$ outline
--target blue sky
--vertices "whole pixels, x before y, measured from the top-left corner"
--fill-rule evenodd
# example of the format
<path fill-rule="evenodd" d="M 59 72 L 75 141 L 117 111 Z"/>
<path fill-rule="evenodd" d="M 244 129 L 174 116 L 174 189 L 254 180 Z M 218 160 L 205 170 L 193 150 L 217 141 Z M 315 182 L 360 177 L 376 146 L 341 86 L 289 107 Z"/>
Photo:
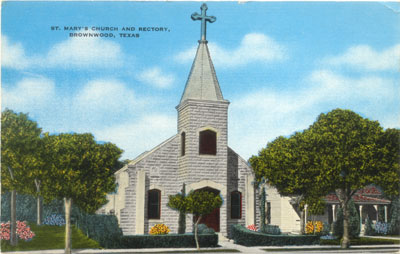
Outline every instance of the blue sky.
<path fill-rule="evenodd" d="M 176 133 L 177 113 L 175 107 L 179 103 L 192 63 L 200 34 L 200 22 L 190 20 L 190 14 L 200 11 L 201 2 L 11 2 L 2 2 L 2 110 L 7 107 L 15 111 L 28 113 L 46 131 L 53 133 L 70 132 L 92 132 L 98 141 L 111 141 L 124 150 L 123 158 L 131 159 L 155 146 Z M 230 101 L 228 142 L 231 147 L 246 159 L 255 154 L 269 142 L 281 135 L 288 135 L 308 127 L 321 112 L 328 112 L 336 108 L 350 109 L 369 119 L 378 120 L 384 128 L 400 128 L 400 4 L 380 2 L 249 2 L 208 2 L 208 15 L 217 16 L 217 22 L 207 25 L 207 36 L 210 50 L 224 98 Z M 119 31 L 112 32 L 116 37 L 92 38 L 70 37 L 64 26 L 88 27 L 90 33 L 92 27 L 118 27 Z M 139 34 L 139 38 L 120 38 L 121 27 L 135 27 L 133 34 Z M 166 27 L 167 31 L 137 31 L 140 27 Z M 52 30 L 51 26 L 59 26 L 61 30 Z"/>

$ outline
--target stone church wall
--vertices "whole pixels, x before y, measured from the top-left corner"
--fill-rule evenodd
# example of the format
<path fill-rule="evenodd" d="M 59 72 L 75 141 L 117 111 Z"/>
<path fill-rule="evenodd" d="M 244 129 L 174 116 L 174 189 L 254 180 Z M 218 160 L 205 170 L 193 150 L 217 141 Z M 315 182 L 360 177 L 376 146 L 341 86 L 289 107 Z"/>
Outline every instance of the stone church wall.
<path fill-rule="evenodd" d="M 129 186 L 126 190 L 126 205 L 121 214 L 121 227 L 125 235 L 136 234 L 136 222 L 142 218 L 137 218 L 135 205 L 137 193 L 136 191 L 137 179 L 137 172 L 145 172 L 145 189 L 144 198 L 145 202 L 144 209 L 144 233 L 148 233 L 151 227 L 156 224 L 161 223 L 165 224 L 170 228 L 172 232 L 176 233 L 178 226 L 178 212 L 175 211 L 167 207 L 168 199 L 168 195 L 173 195 L 179 193 L 182 187 L 177 180 L 177 170 L 178 141 L 178 136 L 172 137 L 172 139 L 156 148 L 143 158 L 133 165 L 129 165 L 128 171 L 129 173 Z M 147 220 L 147 194 L 150 189 L 157 189 L 161 191 L 161 210 L 160 219 Z"/>
<path fill-rule="evenodd" d="M 240 224 L 246 226 L 246 212 L 249 210 L 246 206 L 247 201 L 246 188 L 246 176 L 252 175 L 252 170 L 245 160 L 243 159 L 231 149 L 228 148 L 228 192 L 228 199 L 226 200 L 228 209 L 228 219 L 227 221 L 228 231 L 230 231 L 232 225 L 236 224 Z M 240 219 L 232 219 L 230 210 L 231 206 L 231 201 L 230 194 L 234 191 L 239 191 L 242 195 L 242 215 Z"/>

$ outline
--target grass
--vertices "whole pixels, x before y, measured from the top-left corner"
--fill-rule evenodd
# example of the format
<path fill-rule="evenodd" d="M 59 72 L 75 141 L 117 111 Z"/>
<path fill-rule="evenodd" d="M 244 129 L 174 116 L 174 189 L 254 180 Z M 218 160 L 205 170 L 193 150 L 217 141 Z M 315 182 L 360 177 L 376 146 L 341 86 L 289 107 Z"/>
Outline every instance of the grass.
<path fill-rule="evenodd" d="M 30 241 L 25 241 L 18 238 L 18 245 L 14 247 L 9 244 L 9 241 L 1 241 L 1 251 L 16 251 L 37 250 L 64 249 L 65 245 L 64 240 L 65 242 L 64 234 L 65 236 L 65 226 L 53 226 L 43 225 L 39 226 L 32 223 L 30 226 L 31 230 L 35 233 L 35 237 Z M 87 237 L 78 229 L 73 225 L 71 226 L 72 232 L 72 249 L 82 249 L 87 248 L 96 249 L 101 248 L 99 244 L 95 241 Z"/>
<path fill-rule="evenodd" d="M 373 238 L 365 237 L 361 237 L 359 238 L 351 239 L 350 241 L 350 245 L 372 245 L 391 244 L 400 244 L 400 240 L 389 239 Z M 320 245 L 340 245 L 340 239 L 321 239 L 320 241 Z"/>

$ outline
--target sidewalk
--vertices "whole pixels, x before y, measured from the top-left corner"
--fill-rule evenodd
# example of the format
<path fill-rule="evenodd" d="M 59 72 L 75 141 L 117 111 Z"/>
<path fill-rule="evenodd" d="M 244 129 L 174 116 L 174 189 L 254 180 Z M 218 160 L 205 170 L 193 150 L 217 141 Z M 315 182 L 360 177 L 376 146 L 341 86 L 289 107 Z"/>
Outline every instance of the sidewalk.
<path fill-rule="evenodd" d="M 340 248 L 340 246 L 322 246 L 318 245 L 308 246 L 265 246 L 247 247 L 235 244 L 231 242 L 220 242 L 221 247 L 213 248 L 201 248 L 202 251 L 207 251 L 207 253 L 225 253 L 238 253 L 237 250 L 241 253 L 257 254 L 260 253 L 272 253 L 270 252 L 277 253 L 294 253 L 298 252 L 303 253 L 322 253 L 326 250 L 330 253 L 339 253 L 343 252 Z M 196 251 L 196 248 L 181 248 L 177 249 L 169 248 L 153 248 L 149 249 L 104 249 L 106 250 L 93 249 L 73 250 L 72 254 L 113 254 L 142 253 L 192 253 Z M 400 245 L 363 245 L 361 246 L 352 246 L 347 251 L 354 253 L 364 253 L 364 250 L 368 249 L 374 253 L 382 252 L 386 249 L 397 250 L 396 252 L 389 252 L 392 253 L 396 253 L 400 249 Z M 25 251 L 8 252 L 6 253 L 15 254 L 63 254 L 65 250 L 61 249 L 55 250 Z M 337 249 L 337 252 L 333 251 Z"/>

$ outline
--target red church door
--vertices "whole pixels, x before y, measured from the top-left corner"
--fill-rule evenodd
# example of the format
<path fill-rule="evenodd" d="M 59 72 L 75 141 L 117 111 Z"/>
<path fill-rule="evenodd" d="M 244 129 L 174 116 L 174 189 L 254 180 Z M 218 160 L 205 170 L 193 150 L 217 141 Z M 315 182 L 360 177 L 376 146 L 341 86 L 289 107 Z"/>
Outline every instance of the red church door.
<path fill-rule="evenodd" d="M 220 208 L 217 208 L 213 210 L 213 212 L 205 216 L 203 216 L 199 223 L 200 224 L 205 224 L 206 226 L 215 230 L 215 232 L 219 232 L 220 230 Z"/>

